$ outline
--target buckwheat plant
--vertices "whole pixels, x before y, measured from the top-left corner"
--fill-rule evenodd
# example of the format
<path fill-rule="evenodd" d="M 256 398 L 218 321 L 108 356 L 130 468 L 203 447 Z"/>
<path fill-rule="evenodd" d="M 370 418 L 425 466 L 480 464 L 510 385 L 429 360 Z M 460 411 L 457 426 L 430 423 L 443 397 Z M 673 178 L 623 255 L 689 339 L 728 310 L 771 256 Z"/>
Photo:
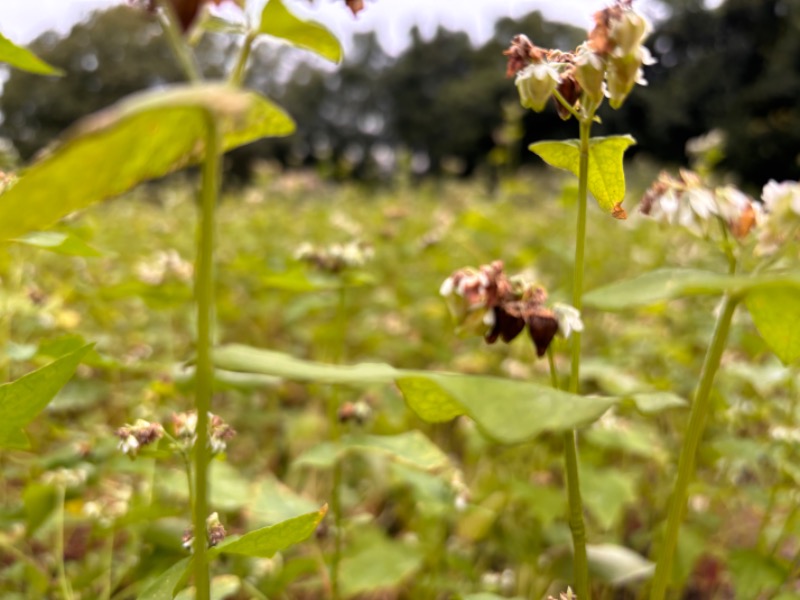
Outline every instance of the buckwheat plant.
<path fill-rule="evenodd" d="M 562 331 L 571 331 L 571 368 L 568 391 L 578 393 L 581 356 L 581 326 L 577 320 L 582 308 L 587 199 L 589 190 L 603 209 L 619 220 L 627 217 L 621 204 L 625 191 L 622 157 L 625 149 L 635 141 L 629 136 L 591 137 L 591 125 L 598 120 L 596 114 L 606 99 L 614 110 L 621 106 L 636 84 L 646 84 L 641 67 L 652 63 L 651 55 L 643 43 L 650 29 L 649 24 L 632 6 L 632 0 L 617 0 L 614 5 L 594 14 L 595 25 L 586 41 L 572 52 L 541 48 L 523 34 L 515 36 L 505 54 L 508 58 L 507 75 L 514 76 L 522 106 L 541 113 L 552 100 L 561 119 L 578 121 L 579 139 L 566 141 L 546 141 L 533 144 L 530 149 L 550 165 L 570 171 L 578 177 L 579 185 L 572 300 L 572 307 L 552 310 L 552 321 L 543 320 L 541 304 L 532 303 L 536 293 L 529 291 L 506 308 L 483 317 L 485 325 L 498 330 L 501 337 L 521 326 L 519 319 L 524 320 L 534 339 L 540 357 L 548 346 L 535 340 L 555 335 L 559 312 L 563 323 L 574 322 L 572 327 L 562 325 Z M 590 596 L 585 528 L 579 481 L 577 450 L 577 432 L 573 430 L 564 434 L 570 524 L 574 550 L 574 588 L 578 599 L 588 600 Z M 543 333 L 541 323 L 549 323 Z M 491 332 L 487 341 L 496 336 Z"/>
<path fill-rule="evenodd" d="M 718 249 L 727 258 L 728 274 L 724 276 L 699 272 L 675 272 L 666 280 L 675 286 L 707 286 L 710 292 L 723 292 L 712 338 L 706 354 L 693 402 L 679 461 L 678 472 L 669 504 L 665 534 L 660 550 L 650 596 L 652 600 L 664 600 L 669 586 L 680 526 L 685 510 L 689 485 L 694 477 L 695 461 L 712 405 L 710 395 L 736 308 L 744 301 L 759 332 L 767 343 L 786 364 L 796 361 L 800 356 L 796 335 L 800 322 L 800 304 L 797 275 L 788 269 L 797 263 L 800 234 L 800 183 L 769 181 L 763 189 L 760 203 L 732 186 L 710 187 L 694 172 L 681 170 L 677 178 L 663 172 L 643 197 L 639 208 L 641 212 L 665 225 L 680 227 Z"/>

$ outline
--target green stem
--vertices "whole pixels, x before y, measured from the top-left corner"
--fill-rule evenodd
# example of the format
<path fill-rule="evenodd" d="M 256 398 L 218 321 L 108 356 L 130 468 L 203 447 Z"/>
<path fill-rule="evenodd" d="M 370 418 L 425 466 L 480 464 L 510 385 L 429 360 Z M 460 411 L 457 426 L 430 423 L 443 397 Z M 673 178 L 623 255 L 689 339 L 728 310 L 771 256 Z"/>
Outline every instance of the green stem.
<path fill-rule="evenodd" d="M 650 596 L 650 600 L 664 600 L 671 578 L 673 561 L 678 539 L 680 526 L 685 510 L 688 488 L 694 474 L 695 460 L 699 446 L 711 408 L 710 394 L 715 375 L 720 364 L 722 354 L 726 345 L 731 323 L 739 298 L 726 295 L 716 323 L 711 342 L 705 357 L 698 386 L 692 406 L 689 423 L 680 456 L 677 477 L 669 504 L 666 532 L 659 554 Z"/>
<path fill-rule="evenodd" d="M 249 31 L 245 37 L 235 66 L 229 78 L 229 83 L 237 87 L 243 85 L 248 60 L 251 53 L 253 44 L 258 34 L 258 31 Z"/>
<path fill-rule="evenodd" d="M 56 517 L 56 527 L 57 531 L 56 536 L 56 550 L 58 574 L 58 579 L 62 594 L 64 600 L 74 600 L 73 592 L 66 575 L 66 570 L 64 557 L 65 549 L 65 540 L 64 536 L 65 522 L 66 487 L 63 483 L 58 486 L 58 509 Z"/>
<path fill-rule="evenodd" d="M 158 19 L 164 33 L 179 63 L 182 70 L 190 82 L 195 83 L 200 82 L 202 79 L 196 60 L 184 41 L 182 34 L 177 25 L 178 21 L 171 4 L 168 0 L 157 0 L 157 4 L 160 9 L 158 13 Z"/>
<path fill-rule="evenodd" d="M 213 269 L 215 209 L 219 190 L 220 168 L 220 136 L 214 117 L 209 113 L 206 118 L 207 132 L 200 198 L 200 220 L 198 230 L 196 265 L 195 298 L 197 307 L 196 392 L 195 404 L 197 413 L 196 440 L 194 447 L 194 474 L 195 478 L 193 512 L 194 538 L 194 569 L 197 600 L 209 600 L 210 595 L 207 553 L 206 519 L 208 515 L 208 467 L 210 456 L 208 440 L 208 417 L 213 389 L 212 340 L 212 327 L 214 315 L 214 278 Z"/>
<path fill-rule="evenodd" d="M 330 568 L 331 594 L 332 600 L 339 600 L 340 594 L 339 574 L 343 542 L 342 527 L 342 515 L 341 496 L 343 461 L 343 457 L 334 462 L 331 503 L 331 507 L 334 523 L 334 548 Z M 337 317 L 337 328 L 339 336 L 339 343 L 334 362 L 339 365 L 344 359 L 347 329 L 346 288 L 341 284 L 338 296 Z M 338 417 L 339 399 L 338 387 L 336 387 L 329 401 L 329 423 L 331 430 L 331 438 L 335 442 L 341 438 L 341 428 Z"/>
<path fill-rule="evenodd" d="M 103 582 L 103 586 L 100 597 L 103 600 L 110 600 L 112 591 L 114 543 L 115 534 L 113 527 L 108 533 L 106 540 L 106 546 L 105 550 L 106 556 L 106 564 L 104 565 L 105 577 Z"/>
<path fill-rule="evenodd" d="M 580 486 L 578 460 L 578 441 L 577 430 L 564 432 L 563 437 L 565 466 L 567 478 L 569 509 L 569 522 L 572 535 L 574 558 L 574 584 L 577 597 L 582 600 L 590 600 L 588 561 L 586 546 L 586 532 Z M 580 151 L 578 207 L 572 305 L 581 311 L 582 305 L 588 189 L 588 167 L 591 118 L 580 120 Z M 578 393 L 580 373 L 581 333 L 576 331 L 572 333 L 571 360 L 571 369 L 569 387 L 570 393 Z"/>
<path fill-rule="evenodd" d="M 558 90 L 554 90 L 553 94 L 557 100 L 574 118 L 580 122 L 584 122 L 580 115 L 573 106 L 568 103 L 568 102 Z"/>

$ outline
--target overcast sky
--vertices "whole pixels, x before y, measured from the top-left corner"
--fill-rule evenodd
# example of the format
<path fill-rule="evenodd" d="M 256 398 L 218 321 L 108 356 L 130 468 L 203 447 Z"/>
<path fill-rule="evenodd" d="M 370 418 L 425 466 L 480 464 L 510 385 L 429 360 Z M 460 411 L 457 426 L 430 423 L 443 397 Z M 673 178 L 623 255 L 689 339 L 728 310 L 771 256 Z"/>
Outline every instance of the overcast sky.
<path fill-rule="evenodd" d="M 305 0 L 285 0 L 296 12 L 308 14 L 325 23 L 346 42 L 353 32 L 378 29 L 380 42 L 386 51 L 395 54 L 402 50 L 408 42 L 410 29 L 417 24 L 425 38 L 433 34 L 437 26 L 442 25 L 452 30 L 466 31 L 475 42 L 480 43 L 490 36 L 495 21 L 502 17 L 518 17 L 539 9 L 548 19 L 568 22 L 587 28 L 591 26 L 591 14 L 609 4 L 612 0 L 367 0 L 365 9 L 354 19 L 341 0 L 316 0 L 312 6 Z M 48 29 L 53 29 L 63 34 L 68 32 L 73 24 L 85 18 L 94 10 L 122 3 L 126 0 L 0 0 L 0 32 L 18 43 L 27 43 Z M 638 0 L 639 8 L 653 20 L 659 17 L 658 4 L 652 0 Z M 264 0 L 248 0 L 248 5 L 257 12 Z"/>

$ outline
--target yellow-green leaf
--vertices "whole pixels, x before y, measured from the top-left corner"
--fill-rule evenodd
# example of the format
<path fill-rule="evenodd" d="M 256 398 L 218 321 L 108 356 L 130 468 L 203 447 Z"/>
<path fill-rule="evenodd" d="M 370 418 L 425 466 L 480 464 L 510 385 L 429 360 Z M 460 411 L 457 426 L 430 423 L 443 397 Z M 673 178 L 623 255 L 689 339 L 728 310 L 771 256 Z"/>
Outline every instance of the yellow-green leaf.
<path fill-rule="evenodd" d="M 341 62 L 343 54 L 341 46 L 337 38 L 325 27 L 318 23 L 301 19 L 293 14 L 287 9 L 282 0 L 269 0 L 262 12 L 259 32 L 282 39 L 298 47 L 312 51 L 323 57 L 335 63 Z"/>
<path fill-rule="evenodd" d="M 588 169 L 588 189 L 603 209 L 614 215 L 618 204 L 623 201 L 625 194 L 625 181 L 623 165 L 623 156 L 626 149 L 635 143 L 634 137 L 624 136 L 597 137 L 590 139 Z M 578 177 L 580 162 L 580 140 L 566 140 L 564 141 L 545 141 L 532 144 L 528 147 L 549 165 L 569 171 Z"/>
<path fill-rule="evenodd" d="M 788 365 L 794 363 L 800 359 L 800 290 L 793 288 L 783 288 L 781 289 L 757 289 L 750 292 L 747 297 L 746 304 L 755 325 L 761 336 L 770 348 L 780 359 L 783 363 Z"/>
<path fill-rule="evenodd" d="M 68 131 L 60 145 L 29 168 L 17 182 L 0 197 L 0 240 L 15 238 L 34 230 L 45 229 L 65 215 L 126 191 L 140 182 L 161 176 L 201 160 L 210 119 L 214 119 L 222 136 L 224 151 L 262 138 L 289 135 L 294 129 L 294 123 L 284 111 L 259 94 L 218 84 L 177 86 L 165 91 L 152 91 L 134 95 L 81 121 Z"/>
<path fill-rule="evenodd" d="M 580 396 L 555 389 L 548 385 L 498 378 L 429 371 L 403 370 L 379 363 L 348 365 L 332 365 L 303 360 L 282 353 L 236 345 L 217 348 L 214 353 L 214 364 L 221 369 L 273 375 L 296 380 L 331 384 L 362 385 L 381 383 L 393 383 L 398 386 L 410 408 L 427 422 L 444 422 L 463 414 L 471 417 L 487 435 L 502 443 L 518 443 L 532 439 L 542 433 L 568 430 L 591 423 L 617 402 L 617 398 Z"/>
<path fill-rule="evenodd" d="M 58 391 L 70 380 L 82 359 L 94 345 L 90 344 L 82 347 L 60 358 L 55 361 L 12 382 L 0 385 L 0 447 L 27 448 L 29 443 L 22 429 L 40 413 L 55 396 Z"/>
<path fill-rule="evenodd" d="M 230 538 L 210 551 L 210 557 L 221 553 L 243 555 L 252 557 L 271 558 L 275 553 L 304 540 L 311 535 L 327 512 L 327 504 L 319 510 L 286 520 L 271 526 L 264 527 L 247 533 L 239 537 Z"/>
<path fill-rule="evenodd" d="M 48 75 L 64 75 L 63 71 L 47 63 L 25 48 L 17 45 L 12 42 L 0 33 L 0 62 L 5 63 L 15 68 L 37 74 Z"/>
<path fill-rule="evenodd" d="M 60 254 L 72 256 L 95 257 L 102 256 L 104 253 L 96 249 L 77 237 L 61 232 L 45 231 L 47 232 L 32 232 L 13 240 L 15 242 L 51 251 Z"/>

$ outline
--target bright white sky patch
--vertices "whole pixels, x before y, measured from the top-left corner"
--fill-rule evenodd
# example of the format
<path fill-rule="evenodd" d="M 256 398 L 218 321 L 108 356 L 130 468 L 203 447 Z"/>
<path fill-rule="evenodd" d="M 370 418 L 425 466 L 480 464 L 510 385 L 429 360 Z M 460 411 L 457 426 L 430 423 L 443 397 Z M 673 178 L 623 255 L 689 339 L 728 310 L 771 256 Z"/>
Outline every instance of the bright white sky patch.
<path fill-rule="evenodd" d="M 298 14 L 312 15 L 326 24 L 347 43 L 353 33 L 374 30 L 378 31 L 381 44 L 387 52 L 394 54 L 401 52 L 410 41 L 410 31 L 416 24 L 425 38 L 432 36 L 440 25 L 455 31 L 466 31 L 475 43 L 484 42 L 491 36 L 495 21 L 503 17 L 517 18 L 538 9 L 550 20 L 566 22 L 588 29 L 592 26 L 591 15 L 609 4 L 612 0 L 367 0 L 365 9 L 354 19 L 341 0 L 317 0 L 311 5 L 305 0 L 286 0 Z M 86 19 L 93 10 L 123 3 L 125 0 L 0 0 L 0 31 L 15 42 L 28 43 L 49 28 L 65 35 L 76 22 Z M 638 0 L 639 9 L 653 20 L 664 15 L 652 0 Z M 259 12 L 264 0 L 248 1 L 255 13 Z"/>

